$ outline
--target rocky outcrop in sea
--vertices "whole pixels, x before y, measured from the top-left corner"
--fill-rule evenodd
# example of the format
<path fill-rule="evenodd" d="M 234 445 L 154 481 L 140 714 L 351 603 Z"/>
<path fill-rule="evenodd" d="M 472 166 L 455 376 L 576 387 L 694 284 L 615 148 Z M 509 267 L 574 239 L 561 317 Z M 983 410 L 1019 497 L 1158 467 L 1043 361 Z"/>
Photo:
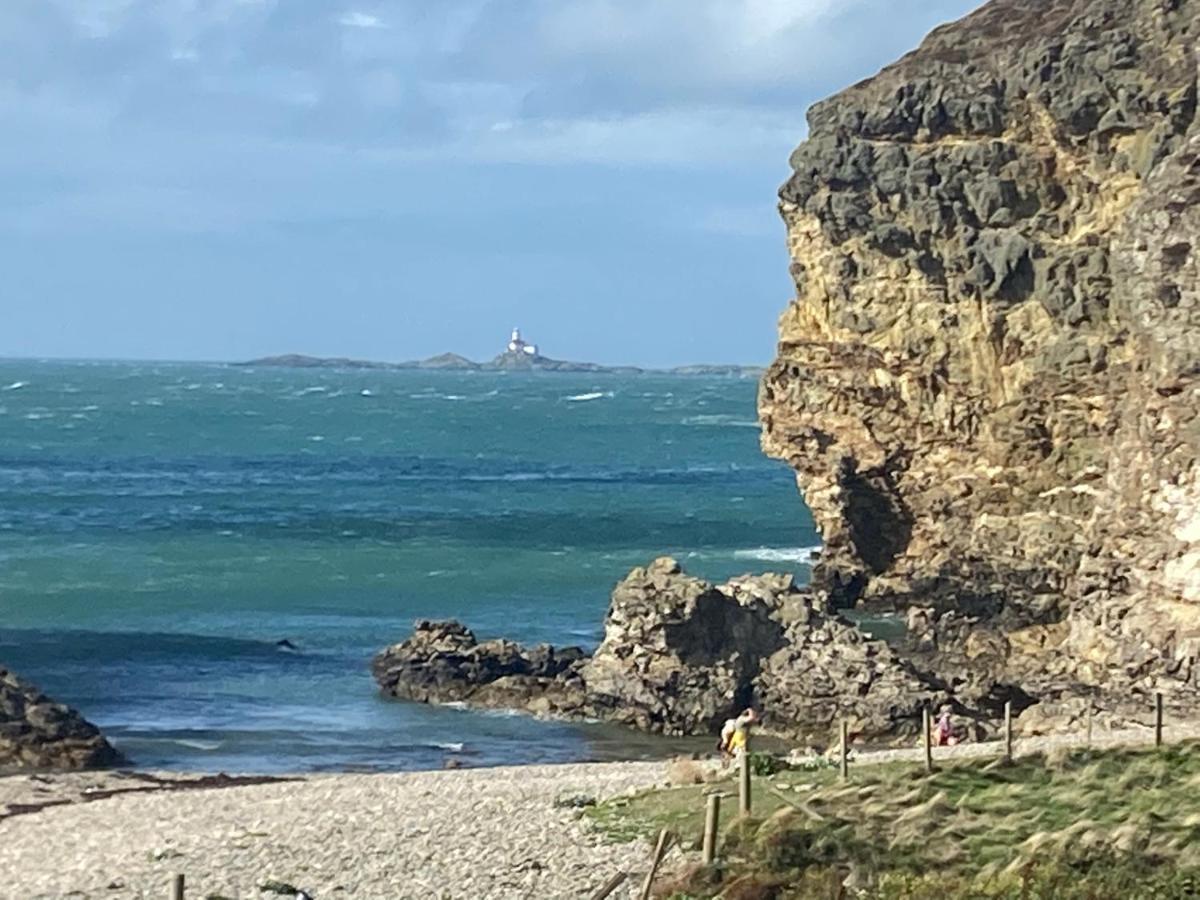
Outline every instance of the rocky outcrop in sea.
<path fill-rule="evenodd" d="M 913 625 L 913 642 L 930 668 L 945 673 L 1006 673 L 1037 698 L 1096 694 L 1105 707 L 1163 689 L 1179 704 L 1194 703 L 1200 677 L 1200 142 L 1197 112 L 1196 36 L 1200 25 L 1198 0 L 995 0 L 964 20 L 935 30 L 916 52 L 809 111 L 809 137 L 791 157 L 793 174 L 779 193 L 797 296 L 781 320 L 778 355 L 759 394 L 765 450 L 792 466 L 826 544 L 813 584 L 836 605 L 901 609 Z"/>
<path fill-rule="evenodd" d="M 122 757 L 105 739 L 96 727 L 85 720 L 73 709 L 55 702 L 7 670 L 0 668 L 0 771 L 26 769 L 77 769 L 110 767 L 122 763 Z"/>
<path fill-rule="evenodd" d="M 749 705 L 761 706 L 768 730 L 792 737 L 828 737 L 837 720 L 847 717 L 858 735 L 882 737 L 914 731 L 923 704 L 948 698 L 944 690 L 925 679 L 884 642 L 869 639 L 855 625 L 826 609 L 814 593 L 797 588 L 789 575 L 746 576 L 717 586 L 686 574 L 673 559 L 664 558 L 632 571 L 614 590 L 602 642 L 590 657 L 579 648 L 523 647 L 506 640 L 479 641 L 460 623 L 420 621 L 411 637 L 379 653 L 371 669 L 384 693 L 401 699 L 521 710 L 541 716 L 609 721 L 671 736 L 717 732 L 724 720 Z"/>

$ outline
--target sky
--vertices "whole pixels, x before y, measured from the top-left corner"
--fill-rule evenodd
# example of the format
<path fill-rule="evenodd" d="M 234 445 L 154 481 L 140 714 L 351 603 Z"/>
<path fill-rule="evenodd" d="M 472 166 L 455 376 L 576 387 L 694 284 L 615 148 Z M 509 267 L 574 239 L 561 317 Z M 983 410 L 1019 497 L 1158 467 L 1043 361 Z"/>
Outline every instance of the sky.
<path fill-rule="evenodd" d="M 790 298 L 784 231 L 774 206 L 790 152 L 805 136 L 805 111 L 810 104 L 874 72 L 915 46 L 932 27 L 971 11 L 971 0 L 117 0 L 2 0 L 0 15 L 0 356 L 204 360 L 236 360 L 287 352 L 401 361 L 453 350 L 480 359 L 499 352 L 515 324 L 552 357 L 617 364 L 764 363 L 773 355 L 777 319 Z"/>

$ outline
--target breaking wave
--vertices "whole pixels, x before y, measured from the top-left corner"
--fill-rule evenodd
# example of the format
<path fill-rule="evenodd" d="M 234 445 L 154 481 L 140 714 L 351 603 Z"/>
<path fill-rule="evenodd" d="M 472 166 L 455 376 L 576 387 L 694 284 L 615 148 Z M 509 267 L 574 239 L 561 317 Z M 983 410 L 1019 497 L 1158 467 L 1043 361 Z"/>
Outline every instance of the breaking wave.
<path fill-rule="evenodd" d="M 822 548 L 818 546 L 811 547 L 791 548 L 773 548 L 763 547 L 752 549 L 737 550 L 733 554 L 735 558 L 772 562 L 796 563 L 810 565 L 814 563 Z"/>

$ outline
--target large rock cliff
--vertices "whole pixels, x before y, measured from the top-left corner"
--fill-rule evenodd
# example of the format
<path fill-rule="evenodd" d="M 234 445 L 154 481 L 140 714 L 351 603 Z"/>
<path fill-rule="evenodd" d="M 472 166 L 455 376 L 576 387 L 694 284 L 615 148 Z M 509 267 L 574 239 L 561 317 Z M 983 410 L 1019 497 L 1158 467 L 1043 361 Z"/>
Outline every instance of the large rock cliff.
<path fill-rule="evenodd" d="M 1195 50 L 1200 31 L 1200 0 L 995 0 L 967 18 L 934 31 L 919 49 L 871 79 L 812 107 L 809 138 L 791 157 L 793 175 L 779 192 L 797 294 L 780 321 L 779 355 L 764 379 L 759 402 L 767 452 L 790 463 L 826 543 L 814 582 L 837 603 L 909 608 L 934 637 L 943 618 L 960 625 L 957 658 L 1026 673 L 1030 685 L 1193 688 L 1200 684 L 1200 330 L 1200 159 Z"/>

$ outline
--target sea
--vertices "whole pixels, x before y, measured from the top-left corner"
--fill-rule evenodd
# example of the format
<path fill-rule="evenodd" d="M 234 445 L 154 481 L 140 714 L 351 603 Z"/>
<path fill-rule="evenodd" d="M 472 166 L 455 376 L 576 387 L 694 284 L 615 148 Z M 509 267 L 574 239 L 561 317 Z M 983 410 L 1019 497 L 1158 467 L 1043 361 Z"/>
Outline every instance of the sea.
<path fill-rule="evenodd" d="M 139 768 L 240 773 L 399 770 L 441 767 L 450 756 L 468 765 L 653 757 L 679 749 L 678 743 L 597 724 L 574 724 L 381 698 L 368 670 L 373 653 L 408 636 L 419 618 L 456 618 L 484 637 L 595 647 L 613 586 L 633 567 L 669 553 L 696 575 L 719 580 L 741 572 L 791 571 L 804 581 L 819 540 L 788 468 L 760 452 L 753 377 L 248 368 L 216 364 L 0 360 L 0 662 L 83 713 Z"/>

